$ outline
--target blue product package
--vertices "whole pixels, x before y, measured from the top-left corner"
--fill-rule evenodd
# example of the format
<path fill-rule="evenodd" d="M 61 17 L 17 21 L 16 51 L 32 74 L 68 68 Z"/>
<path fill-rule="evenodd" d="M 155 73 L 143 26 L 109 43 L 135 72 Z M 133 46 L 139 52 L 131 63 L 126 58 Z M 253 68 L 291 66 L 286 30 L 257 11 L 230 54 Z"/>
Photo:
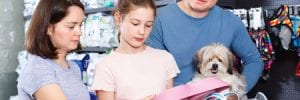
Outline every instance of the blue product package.
<path fill-rule="evenodd" d="M 89 92 L 91 100 L 97 100 L 97 97 L 95 93 L 93 92 Z"/>
<path fill-rule="evenodd" d="M 81 72 L 84 71 L 86 71 L 88 66 L 88 62 L 90 58 L 90 57 L 87 53 L 82 60 L 73 60 L 80 68 Z"/>

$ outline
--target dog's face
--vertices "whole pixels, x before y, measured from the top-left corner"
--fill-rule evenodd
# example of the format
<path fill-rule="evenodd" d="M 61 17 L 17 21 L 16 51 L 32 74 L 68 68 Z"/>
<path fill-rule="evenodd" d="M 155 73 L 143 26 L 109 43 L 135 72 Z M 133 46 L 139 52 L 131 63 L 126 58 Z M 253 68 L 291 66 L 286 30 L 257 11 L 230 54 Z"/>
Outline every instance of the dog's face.
<path fill-rule="evenodd" d="M 233 74 L 233 59 L 234 57 L 232 53 L 224 46 L 220 44 L 212 44 L 202 48 L 196 53 L 195 58 L 195 62 L 197 69 L 197 71 L 205 76 L 221 76 L 225 74 Z"/>

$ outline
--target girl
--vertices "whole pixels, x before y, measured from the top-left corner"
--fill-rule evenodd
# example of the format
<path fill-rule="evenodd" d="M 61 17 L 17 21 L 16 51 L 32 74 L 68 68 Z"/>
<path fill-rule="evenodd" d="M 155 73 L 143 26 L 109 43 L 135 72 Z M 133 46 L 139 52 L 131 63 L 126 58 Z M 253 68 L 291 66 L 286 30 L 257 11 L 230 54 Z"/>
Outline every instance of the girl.
<path fill-rule="evenodd" d="M 77 64 L 73 62 L 66 60 L 66 56 L 69 51 L 75 50 L 79 48 L 79 40 L 82 33 L 80 27 L 84 17 L 84 7 L 80 1 L 81 0 L 40 0 L 40 1 L 35 11 L 28 31 L 26 34 L 25 46 L 26 50 L 30 53 L 28 56 L 28 61 L 26 65 L 22 70 L 18 82 L 18 94 L 20 100 L 88 100 L 90 99 L 88 91 L 86 87 L 81 80 L 80 70 Z"/>
<path fill-rule="evenodd" d="M 179 72 L 177 65 L 172 55 L 165 51 L 152 48 L 144 44 L 144 42 L 148 37 L 152 29 L 152 25 L 155 17 L 156 11 L 155 4 L 153 0 L 119 0 L 117 10 L 114 15 L 115 21 L 120 30 L 119 35 L 120 44 L 117 49 L 107 56 L 100 60 L 97 65 L 95 73 L 94 82 L 91 89 L 95 90 L 99 100 L 105 100 L 124 99 L 128 100 L 147 99 L 151 98 L 155 95 L 169 88 L 173 87 L 173 79 Z"/>

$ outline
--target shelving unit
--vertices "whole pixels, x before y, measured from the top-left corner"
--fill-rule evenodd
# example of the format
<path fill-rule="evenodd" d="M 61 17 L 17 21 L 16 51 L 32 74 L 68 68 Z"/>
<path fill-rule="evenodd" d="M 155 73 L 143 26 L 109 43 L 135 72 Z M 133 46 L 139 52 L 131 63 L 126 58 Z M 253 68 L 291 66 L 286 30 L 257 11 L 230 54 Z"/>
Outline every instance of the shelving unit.
<path fill-rule="evenodd" d="M 116 8 L 114 7 L 102 7 L 100 8 L 90 8 L 85 10 L 85 14 L 88 14 L 100 12 L 112 11 Z M 159 6 L 157 7 L 162 6 L 163 6 L 173 2 L 176 2 L 176 0 L 156 0 L 155 2 L 156 6 Z M 33 16 L 31 15 L 27 15 L 29 16 L 24 16 L 25 20 L 27 20 L 31 18 Z"/>
<path fill-rule="evenodd" d="M 90 8 L 85 10 L 85 14 L 97 13 L 98 12 L 112 11 L 116 8 L 112 7 L 102 7 L 100 8 Z M 29 15 L 24 17 L 26 21 L 27 20 L 30 19 L 32 16 L 33 15 Z"/>
<path fill-rule="evenodd" d="M 92 52 L 99 53 L 105 53 L 115 47 L 110 48 L 108 47 L 86 47 L 84 48 L 77 53 L 81 53 Z"/>
<path fill-rule="evenodd" d="M 87 14 L 100 12 L 111 11 L 112 11 L 116 8 L 114 7 L 104 7 L 100 8 L 94 8 L 86 9 L 85 12 Z"/>
<path fill-rule="evenodd" d="M 80 53 L 91 52 L 104 53 L 111 49 L 112 48 L 104 47 L 85 47 L 80 51 L 78 52 Z M 114 10 L 116 8 L 114 7 L 103 7 L 99 8 L 93 8 L 85 9 L 85 14 L 90 14 L 100 12 L 109 12 Z M 171 3 L 176 2 L 176 0 L 156 0 L 155 3 L 157 7 L 163 6 L 168 4 Z M 24 16 L 25 21 L 26 20 L 28 20 L 33 16 L 31 15 L 27 15 L 29 16 Z"/>

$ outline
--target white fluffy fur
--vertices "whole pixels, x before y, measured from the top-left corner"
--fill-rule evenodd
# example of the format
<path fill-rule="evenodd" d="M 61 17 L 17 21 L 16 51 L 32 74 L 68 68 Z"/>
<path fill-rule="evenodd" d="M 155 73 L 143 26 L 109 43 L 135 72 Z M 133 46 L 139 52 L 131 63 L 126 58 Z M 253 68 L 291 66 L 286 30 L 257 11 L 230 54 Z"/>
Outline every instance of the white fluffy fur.
<path fill-rule="evenodd" d="M 233 70 L 234 55 L 224 46 L 221 44 L 216 43 L 209 45 L 202 48 L 196 53 L 195 58 L 195 63 L 197 66 L 197 71 L 198 71 L 191 82 L 194 82 L 198 80 L 202 79 L 206 77 L 210 77 L 214 76 L 217 77 L 223 81 L 228 83 L 230 86 L 230 88 L 221 92 L 232 92 L 237 93 L 242 100 L 247 99 L 246 92 L 246 83 L 243 76 L 236 71 Z M 213 68 L 213 66 L 217 66 L 217 68 Z"/>

